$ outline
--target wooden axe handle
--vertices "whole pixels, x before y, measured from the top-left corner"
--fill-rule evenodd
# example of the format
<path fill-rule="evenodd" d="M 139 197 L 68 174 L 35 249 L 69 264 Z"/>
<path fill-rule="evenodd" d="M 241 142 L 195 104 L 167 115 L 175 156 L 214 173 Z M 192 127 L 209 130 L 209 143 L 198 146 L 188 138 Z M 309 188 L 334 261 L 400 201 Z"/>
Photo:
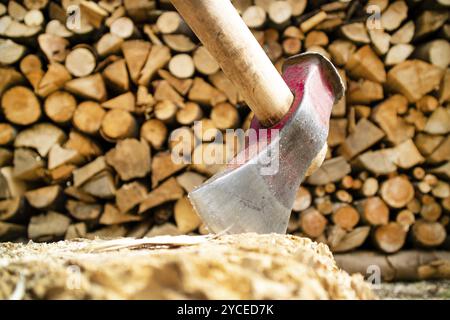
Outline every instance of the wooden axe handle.
<path fill-rule="evenodd" d="M 259 44 L 241 18 L 229 0 L 170 0 L 184 19 L 221 67 L 225 74 L 234 84 L 238 89 L 246 102 L 261 123 L 266 126 L 271 126 L 277 123 L 289 110 L 293 101 L 293 95 Z"/>

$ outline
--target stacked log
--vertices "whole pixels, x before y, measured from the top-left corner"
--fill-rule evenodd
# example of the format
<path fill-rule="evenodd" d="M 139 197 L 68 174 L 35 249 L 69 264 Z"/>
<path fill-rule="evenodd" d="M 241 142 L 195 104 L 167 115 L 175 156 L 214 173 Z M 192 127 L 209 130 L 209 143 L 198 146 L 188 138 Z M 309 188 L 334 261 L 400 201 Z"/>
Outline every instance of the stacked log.
<path fill-rule="evenodd" d="M 252 115 L 240 94 L 168 1 L 139 0 L 62 1 L 24 1 L 0 3 L 0 96 L 0 240 L 21 240 L 49 241 L 64 238 L 134 236 L 208 232 L 186 198 L 187 193 L 224 167 L 223 163 L 234 155 L 227 147 L 232 138 L 218 139 L 227 129 L 248 128 Z M 280 70 L 284 58 L 301 52 L 314 51 L 324 54 L 337 66 L 346 86 L 346 96 L 333 108 L 326 157 L 323 166 L 307 178 L 298 191 L 288 229 L 292 233 L 326 243 L 337 253 L 362 248 L 374 248 L 389 253 L 413 247 L 428 248 L 449 248 L 450 208 L 450 89 L 448 4 L 444 1 L 378 1 L 234 0 L 233 3 L 275 66 Z M 174 154 L 187 154 L 191 157 L 191 163 L 174 161 Z"/>

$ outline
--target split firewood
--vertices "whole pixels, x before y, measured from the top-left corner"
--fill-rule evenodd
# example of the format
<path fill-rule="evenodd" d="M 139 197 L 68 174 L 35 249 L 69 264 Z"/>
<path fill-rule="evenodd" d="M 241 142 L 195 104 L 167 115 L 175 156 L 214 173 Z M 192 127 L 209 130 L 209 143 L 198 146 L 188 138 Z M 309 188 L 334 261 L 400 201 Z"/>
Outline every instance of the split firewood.
<path fill-rule="evenodd" d="M 342 26 L 340 30 L 345 37 L 351 41 L 357 43 L 361 43 L 366 44 L 370 43 L 370 39 L 365 26 L 363 23 L 358 22 L 354 23 L 353 23 Z"/>
<path fill-rule="evenodd" d="M 176 119 L 179 124 L 184 125 L 190 125 L 199 120 L 203 118 L 203 112 L 201 108 L 197 103 L 192 102 L 188 102 L 184 104 L 184 106 L 178 109 L 176 115 Z"/>
<path fill-rule="evenodd" d="M 383 225 L 387 224 L 389 221 L 389 208 L 381 198 L 377 197 L 370 197 L 363 200 L 357 201 L 355 205 L 361 217 L 361 219 L 364 223 L 372 226 Z"/>
<path fill-rule="evenodd" d="M 406 231 L 408 231 L 410 228 L 415 222 L 415 216 L 413 212 L 407 209 L 404 209 L 399 212 L 396 217 L 396 222 L 403 226 Z"/>
<path fill-rule="evenodd" d="M 405 61 L 412 53 L 414 51 L 414 47 L 412 45 L 408 44 L 397 44 L 390 48 L 385 58 L 385 65 L 388 66 L 396 65 L 400 63 Z"/>
<path fill-rule="evenodd" d="M 50 186 L 44 187 L 28 191 L 25 193 L 25 197 L 30 205 L 35 208 L 40 210 L 53 209 L 57 208 L 57 206 L 61 204 L 62 198 L 62 188 L 58 185 L 52 185 Z"/>
<path fill-rule="evenodd" d="M 384 29 L 388 31 L 392 31 L 398 28 L 401 24 L 407 17 L 408 12 L 408 8 L 407 4 L 403 1 L 396 1 L 391 4 L 388 7 L 381 15 L 381 24 Z"/>
<path fill-rule="evenodd" d="M 90 75 L 94 70 L 96 66 L 96 58 L 92 51 L 88 48 L 84 46 L 80 46 L 80 47 L 73 49 L 67 56 L 65 60 L 65 66 L 72 75 L 76 77 L 82 77 Z"/>
<path fill-rule="evenodd" d="M 80 186 L 91 178 L 95 175 L 107 169 L 107 165 L 103 156 L 98 157 L 98 158 L 82 167 L 77 169 L 73 171 L 73 178 L 75 188 Z"/>
<path fill-rule="evenodd" d="M 213 106 L 221 102 L 225 102 L 227 98 L 224 94 L 209 84 L 201 78 L 196 77 L 190 90 L 188 96 L 189 100 L 200 103 L 200 104 L 211 105 Z"/>
<path fill-rule="evenodd" d="M 77 200 L 88 203 L 95 203 L 97 200 L 92 196 L 86 193 L 77 187 L 71 186 L 68 187 L 64 189 L 64 194 Z"/>
<path fill-rule="evenodd" d="M 18 85 L 24 82 L 24 78 L 21 73 L 11 68 L 4 67 L 0 67 L 0 93 L 2 96 L 4 92 L 11 87 Z"/>
<path fill-rule="evenodd" d="M 142 220 L 142 217 L 140 216 L 127 213 L 121 212 L 118 208 L 113 205 L 109 203 L 107 203 L 104 208 L 103 212 L 99 220 L 99 223 L 105 225 L 116 225 L 130 222 L 134 222 Z"/>
<path fill-rule="evenodd" d="M 350 174 L 351 168 L 347 161 L 342 157 L 337 157 L 332 159 L 324 161 L 321 167 L 310 176 L 307 180 L 309 184 L 316 185 L 324 185 L 330 182 L 335 182 L 341 180 L 345 175 Z"/>
<path fill-rule="evenodd" d="M 266 21 L 266 12 L 262 7 L 256 6 L 249 6 L 241 13 L 242 15 L 242 19 L 243 19 L 245 23 L 249 28 L 256 29 L 262 28 Z"/>
<path fill-rule="evenodd" d="M 369 104 L 375 101 L 381 100 L 384 96 L 383 92 L 383 88 L 381 84 L 368 80 L 361 80 L 357 82 L 351 81 L 349 83 L 347 97 L 347 102 L 355 104 Z"/>
<path fill-rule="evenodd" d="M 145 141 L 139 141 L 135 139 L 126 139 L 118 142 L 116 147 L 107 152 L 105 158 L 107 163 L 113 167 L 117 172 L 122 180 L 127 181 L 134 178 L 144 177 L 149 173 L 151 164 L 150 157 L 150 149 L 148 145 Z M 128 157 L 131 152 L 134 157 Z"/>
<path fill-rule="evenodd" d="M 187 35 L 192 35 L 192 32 L 189 27 L 184 21 L 180 15 L 175 11 L 166 11 L 161 14 L 158 18 L 156 22 L 156 26 L 161 33 L 166 34 L 172 34 L 177 33 L 177 34 L 181 33 Z"/>
<path fill-rule="evenodd" d="M 427 157 L 427 162 L 434 163 L 438 163 L 450 160 L 450 138 L 448 135 L 443 141 L 443 142 L 439 144 L 437 148 Z"/>
<path fill-rule="evenodd" d="M 16 178 L 27 181 L 33 181 L 42 179 L 45 175 L 45 165 L 44 161 L 34 150 L 21 148 L 15 150 L 13 164 L 14 162 L 14 168 L 13 173 Z"/>
<path fill-rule="evenodd" d="M 395 157 L 393 158 L 393 162 L 399 167 L 404 169 L 408 169 L 425 161 L 425 160 L 419 152 L 414 143 L 410 138 L 394 148 L 394 153 Z"/>
<path fill-rule="evenodd" d="M 138 212 L 141 214 L 146 211 L 159 205 L 172 201 L 180 199 L 183 196 L 184 192 L 175 179 L 172 177 L 150 192 L 147 196 L 144 201 L 140 203 Z"/>
<path fill-rule="evenodd" d="M 148 85 L 151 80 L 156 73 L 158 69 L 162 68 L 170 61 L 171 57 L 170 51 L 168 47 L 161 45 L 153 45 L 151 48 L 147 58 L 147 60 L 140 72 L 138 81 L 137 81 L 139 85 Z"/>
<path fill-rule="evenodd" d="M 73 200 L 68 200 L 66 203 L 66 208 L 71 216 L 78 220 L 85 221 L 85 222 L 94 221 L 99 217 L 103 209 L 100 204 L 91 204 Z"/>
<path fill-rule="evenodd" d="M 374 196 L 377 192 L 379 188 L 379 184 L 377 179 L 372 177 L 370 177 L 365 180 L 364 180 L 361 191 L 362 191 L 362 194 L 367 197 Z"/>
<path fill-rule="evenodd" d="M 115 35 L 121 38 L 126 39 L 130 38 L 131 37 L 136 33 L 135 26 L 133 22 L 130 18 L 126 17 L 120 17 L 113 21 L 110 26 L 110 32 Z"/>
<path fill-rule="evenodd" d="M 323 234 L 325 230 L 327 224 L 327 220 L 320 212 L 313 208 L 310 208 L 306 210 L 301 212 L 299 220 L 299 225 L 303 233 L 312 238 L 316 238 Z"/>
<path fill-rule="evenodd" d="M 344 66 L 348 61 L 350 57 L 354 52 L 356 50 L 356 46 L 351 42 L 346 40 L 339 40 L 341 39 L 333 41 L 328 47 L 328 50 L 333 60 L 333 62 L 339 66 Z"/>
<path fill-rule="evenodd" d="M 298 190 L 296 194 L 296 198 L 295 198 L 292 210 L 298 212 L 305 210 L 310 207 L 312 202 L 312 198 L 311 194 L 307 188 L 301 186 Z M 323 213 L 323 212 L 319 210 L 319 211 Z"/>
<path fill-rule="evenodd" d="M 39 82 L 38 87 L 36 91 L 38 95 L 42 97 L 46 97 L 50 94 L 58 90 L 63 89 L 65 84 L 71 79 L 71 75 L 64 66 L 58 63 L 54 62 L 48 66 L 47 71 L 44 75 Z"/>
<path fill-rule="evenodd" d="M 131 113 L 125 110 L 119 109 L 112 109 L 105 114 L 101 121 L 100 132 L 105 139 L 110 141 L 114 141 L 127 138 L 131 138 L 136 136 L 138 132 L 136 120 Z"/>
<path fill-rule="evenodd" d="M 289 56 L 299 54 L 302 48 L 302 44 L 300 40 L 296 38 L 287 38 L 283 40 L 282 44 L 283 52 L 287 55 Z"/>
<path fill-rule="evenodd" d="M 122 92 L 128 91 L 130 86 L 129 81 L 128 73 L 125 59 L 120 59 L 110 64 L 104 69 L 102 74 L 106 81 L 106 84 L 119 91 Z"/>
<path fill-rule="evenodd" d="M 121 213 L 124 213 L 129 211 L 142 202 L 145 198 L 147 194 L 146 188 L 141 184 L 137 182 L 131 182 L 133 183 L 124 184 L 121 188 L 117 190 L 116 195 L 116 204 Z"/>
<path fill-rule="evenodd" d="M 50 211 L 48 213 L 32 217 L 28 226 L 28 237 L 35 241 L 46 241 L 60 239 L 64 236 L 70 224 L 71 220 L 70 218 L 62 214 L 56 212 Z"/>
<path fill-rule="evenodd" d="M 428 119 L 425 126 L 424 131 L 430 134 L 447 134 L 450 130 L 450 109 L 448 108 L 439 107 L 434 111 Z"/>
<path fill-rule="evenodd" d="M 20 86 L 16 86 L 6 91 L 3 95 L 1 100 L 2 110 L 7 120 L 14 124 L 21 125 L 29 125 L 34 123 L 40 118 L 41 114 L 41 109 L 40 102 L 32 91 L 26 87 Z"/>
<path fill-rule="evenodd" d="M 162 36 L 162 37 L 164 44 L 168 46 L 171 49 L 177 52 L 185 53 L 193 51 L 197 46 L 196 45 L 191 39 L 191 38 L 185 35 L 181 34 L 166 34 Z"/>
<path fill-rule="evenodd" d="M 186 167 L 186 163 L 175 163 L 172 158 L 173 157 L 171 152 L 160 152 L 153 156 L 151 169 L 152 173 L 152 187 L 156 187 L 160 182 Z"/>
<path fill-rule="evenodd" d="M 383 64 L 376 54 L 372 50 L 368 45 L 362 47 L 351 55 L 346 64 L 346 70 L 353 76 L 359 78 L 364 78 L 373 81 L 382 83 L 386 81 L 386 75 Z"/>
<path fill-rule="evenodd" d="M 35 125 L 28 129 L 21 131 L 17 136 L 14 142 L 14 147 L 26 147 L 35 149 L 44 158 L 55 144 L 62 143 L 66 138 L 65 133 L 59 128 L 50 124 L 46 123 L 41 123 Z"/>
<path fill-rule="evenodd" d="M 150 52 L 151 44 L 148 42 L 141 40 L 127 40 L 122 45 L 122 50 L 130 75 L 131 80 L 135 83 L 137 83 L 140 76 L 140 73 L 145 63 Z"/>
<path fill-rule="evenodd" d="M 347 135 L 347 126 L 348 120 L 346 119 L 330 119 L 329 129 L 329 133 L 327 142 L 330 147 L 338 146 L 339 145 L 344 142 Z"/>
<path fill-rule="evenodd" d="M 408 21 L 394 33 L 392 35 L 390 39 L 391 44 L 407 44 L 411 42 L 414 36 L 415 29 L 415 25 L 413 21 Z"/>
<path fill-rule="evenodd" d="M 415 102 L 434 89 L 438 87 L 443 76 L 443 70 L 435 66 L 419 60 L 407 60 L 397 65 L 388 72 L 387 77 L 387 84 L 390 89 L 396 92 L 402 93 L 410 102 Z"/>
<path fill-rule="evenodd" d="M 412 238 L 416 245 L 426 248 L 431 248 L 436 247 L 440 245 L 444 242 L 447 235 L 445 228 L 440 223 L 436 222 L 428 222 L 423 220 L 419 220 L 414 223 L 411 230 Z"/>
<path fill-rule="evenodd" d="M 195 66 L 195 69 L 201 73 L 206 75 L 210 75 L 214 74 L 219 71 L 220 68 L 218 64 L 205 47 L 201 46 L 197 48 L 193 54 L 193 62 Z"/>
<path fill-rule="evenodd" d="M 44 53 L 49 61 L 50 62 L 58 62 L 60 63 L 64 61 L 68 53 L 67 47 L 69 46 L 69 41 L 66 39 L 56 35 L 50 34 L 44 34 L 39 35 L 38 40 L 40 48 Z"/>
<path fill-rule="evenodd" d="M 414 189 L 410 181 L 406 177 L 402 176 L 396 176 L 385 181 L 382 185 L 380 190 L 382 199 L 390 206 L 394 208 L 400 208 L 405 207 L 407 203 L 413 199 L 414 195 Z"/>
<path fill-rule="evenodd" d="M 359 222 L 360 216 L 357 210 L 353 206 L 346 204 L 341 205 L 337 204 L 337 209 L 333 212 L 332 217 L 333 224 L 338 226 L 347 231 L 351 231 Z"/>
<path fill-rule="evenodd" d="M 186 192 L 187 193 L 191 192 L 195 188 L 201 185 L 206 179 L 205 177 L 197 173 L 191 171 L 187 171 L 177 176 L 176 179 L 178 183 Z"/>
<path fill-rule="evenodd" d="M 225 102 L 221 103 L 217 103 L 211 111 L 210 117 L 215 127 L 222 130 L 227 129 L 231 129 L 235 128 L 239 125 L 240 121 L 239 114 L 236 108 L 232 105 L 228 103 Z"/>
<path fill-rule="evenodd" d="M 218 72 L 214 74 L 209 76 L 208 78 L 215 87 L 225 94 L 225 95 L 230 103 L 235 104 L 242 100 L 242 99 L 238 91 L 234 85 L 225 75 L 222 71 L 218 71 Z"/>
<path fill-rule="evenodd" d="M 120 109 L 131 112 L 135 112 L 136 110 L 136 100 L 134 94 L 130 92 L 128 92 L 117 96 L 111 99 L 106 101 L 101 104 L 102 107 L 108 109 Z"/>
<path fill-rule="evenodd" d="M 172 87 L 168 81 L 164 80 L 157 80 L 159 81 L 152 83 L 155 88 L 154 95 L 154 99 L 158 102 L 160 102 L 168 104 L 172 104 L 176 106 L 183 106 L 183 97 Z"/>
<path fill-rule="evenodd" d="M 0 168 L 0 173 L 2 177 L 3 184 L 7 186 L 7 195 L 10 197 L 18 197 L 22 195 L 23 195 L 27 188 L 27 184 L 23 181 L 14 175 L 14 168 L 10 166 L 8 166 Z"/>
<path fill-rule="evenodd" d="M 114 198 L 116 192 L 116 188 L 114 179 L 110 172 L 106 171 L 98 174 L 91 178 L 85 183 L 81 187 L 82 190 L 88 194 L 98 198 L 105 199 L 109 199 Z"/>
<path fill-rule="evenodd" d="M 81 1 L 80 6 L 80 14 L 84 15 L 87 20 L 90 24 L 96 28 L 100 28 L 101 27 L 104 20 L 108 15 L 108 12 L 104 9 L 98 4 L 92 1 Z"/>
<path fill-rule="evenodd" d="M 416 102 L 416 108 L 424 113 L 427 113 L 432 112 L 437 109 L 438 105 L 439 107 L 439 102 L 434 96 L 428 95 L 426 95 L 420 99 Z"/>
<path fill-rule="evenodd" d="M 432 195 L 437 198 L 442 198 L 440 199 L 448 198 L 450 195 L 450 185 L 447 183 L 443 181 L 439 181 L 433 186 L 432 191 Z"/>
<path fill-rule="evenodd" d="M 155 105 L 154 110 L 155 118 L 161 121 L 166 124 L 172 124 L 175 120 L 178 109 L 178 105 L 170 100 L 164 100 L 159 102 Z"/>
<path fill-rule="evenodd" d="M 0 50 L 2 51 L 2 55 L 0 58 L 0 63 L 3 65 L 11 65 L 19 61 L 25 53 L 26 51 L 26 47 L 22 45 L 18 44 L 13 41 L 8 39 L 9 40 L 0 39 Z"/>
<path fill-rule="evenodd" d="M 103 118 L 105 117 L 106 111 L 98 103 L 91 101 L 85 101 L 78 105 L 73 115 L 73 126 L 82 132 L 89 134 L 97 134 L 99 131 L 102 124 Z"/>
<path fill-rule="evenodd" d="M 184 79 L 192 77 L 195 71 L 195 67 L 194 65 L 195 61 L 190 55 L 186 54 L 177 54 L 171 58 L 168 64 L 168 68 L 172 75 L 181 79 Z"/>
<path fill-rule="evenodd" d="M 414 142 L 421 154 L 425 155 L 423 156 L 428 156 L 442 143 L 444 139 L 442 136 L 430 135 L 422 133 L 420 133 L 415 136 Z"/>
<path fill-rule="evenodd" d="M 385 55 L 389 50 L 390 46 L 390 42 L 391 36 L 382 29 L 369 29 L 369 36 L 375 51 L 380 55 Z"/>
<path fill-rule="evenodd" d="M 165 124 L 161 120 L 157 119 L 150 119 L 145 122 L 141 127 L 140 132 L 140 137 L 149 143 L 154 149 L 159 150 L 163 147 L 167 139 L 168 134 L 168 130 Z"/>
<path fill-rule="evenodd" d="M 137 92 L 136 95 L 136 111 L 137 113 L 146 114 L 152 111 L 153 107 L 155 103 L 155 99 L 151 93 L 149 93 L 148 88 L 144 86 L 138 86 Z"/>
<path fill-rule="evenodd" d="M 75 131 L 71 131 L 69 135 L 69 139 L 65 142 L 64 147 L 75 150 L 82 156 L 87 160 L 89 160 L 102 154 L 100 146 L 94 141 L 88 137 L 79 133 Z"/>
<path fill-rule="evenodd" d="M 448 69 L 447 69 L 443 78 L 442 79 L 440 87 L 438 92 L 439 102 L 442 103 L 446 101 L 450 101 L 450 70 Z M 0 91 L 1 93 L 1 89 Z"/>
<path fill-rule="evenodd" d="M 382 251 L 386 253 L 393 253 L 399 251 L 403 246 L 406 240 L 406 232 L 401 224 L 394 222 L 390 222 L 390 223 L 376 227 L 376 228 L 373 234 L 373 240 L 376 246 Z"/>
<path fill-rule="evenodd" d="M 155 9 L 155 5 L 156 5 L 155 1 L 145 0 L 124 0 L 123 3 L 124 6 L 128 15 L 134 20 L 132 21 L 142 22 L 147 21 L 151 16 L 152 11 Z"/>
<path fill-rule="evenodd" d="M 319 11 L 319 12 L 312 16 L 308 19 L 304 21 L 300 24 L 300 27 L 301 31 L 305 33 L 309 31 L 325 20 L 327 17 L 327 13 L 324 11 Z"/>
<path fill-rule="evenodd" d="M 368 236 L 370 232 L 370 227 L 366 226 L 361 226 L 363 227 L 358 227 L 351 231 L 345 234 L 339 242 L 331 247 L 334 252 L 345 252 L 353 250 L 359 247 L 364 243 Z"/>
<path fill-rule="evenodd" d="M 199 227 L 201 223 L 201 219 L 195 211 L 187 197 L 182 197 L 175 203 L 174 208 L 174 217 L 178 230 L 183 234 L 191 232 L 195 230 Z"/>
<path fill-rule="evenodd" d="M 95 73 L 97 74 L 92 75 L 71 80 L 65 83 L 64 88 L 68 91 L 76 95 L 87 99 L 91 99 L 97 101 L 106 101 L 107 95 L 106 88 L 102 77 L 99 73 Z"/>
<path fill-rule="evenodd" d="M 340 146 L 338 150 L 341 155 L 346 159 L 350 159 L 357 155 L 371 146 L 376 143 L 384 137 L 385 133 L 369 121 L 364 118 L 360 120 L 355 128 L 355 131 L 347 137 L 345 141 Z"/>
<path fill-rule="evenodd" d="M 421 14 L 416 21 L 416 28 L 414 38 L 416 40 L 423 38 L 428 35 L 440 28 L 445 22 L 448 18 L 448 12 L 445 10 L 440 11 L 430 10 L 424 10 Z"/>
<path fill-rule="evenodd" d="M 169 72 L 167 70 L 161 69 L 159 70 L 158 71 L 158 75 L 163 79 L 167 81 L 179 94 L 183 95 L 183 96 L 187 94 L 192 84 L 193 80 L 191 79 L 180 79 L 174 76 Z"/>
<path fill-rule="evenodd" d="M 204 175 L 211 176 L 225 169 L 226 165 L 231 159 L 235 155 L 229 151 L 225 145 L 217 143 L 204 143 L 198 145 L 194 150 L 192 154 L 192 163 L 190 167 L 197 172 Z"/>
<path fill-rule="evenodd" d="M 290 24 L 290 20 L 292 15 L 292 8 L 290 3 L 286 1 L 273 1 L 269 6 L 267 11 L 269 20 L 271 25 L 272 25 L 277 29 L 282 29 L 286 28 Z"/>
<path fill-rule="evenodd" d="M 70 93 L 63 91 L 56 91 L 46 97 L 44 105 L 44 111 L 47 117 L 57 124 L 63 124 L 67 123 L 71 121 L 75 111 L 77 107 L 77 103 L 75 98 Z"/>

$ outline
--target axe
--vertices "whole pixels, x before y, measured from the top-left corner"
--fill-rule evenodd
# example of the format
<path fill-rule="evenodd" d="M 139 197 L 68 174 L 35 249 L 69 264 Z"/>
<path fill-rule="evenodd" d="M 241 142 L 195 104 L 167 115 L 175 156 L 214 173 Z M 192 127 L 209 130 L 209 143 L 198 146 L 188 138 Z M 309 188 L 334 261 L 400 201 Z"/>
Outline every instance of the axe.
<path fill-rule="evenodd" d="M 281 76 L 241 18 L 229 0 L 171 0 L 175 7 L 203 44 L 219 64 L 225 74 L 236 86 L 247 104 L 254 113 L 255 117 L 250 127 L 257 132 L 255 141 L 249 141 L 243 150 L 235 157 L 245 159 L 217 174 L 188 194 L 191 203 L 210 231 L 214 232 L 237 233 L 254 232 L 259 233 L 285 233 L 298 187 L 306 175 L 310 166 L 320 166 L 326 152 L 326 147 L 331 109 L 343 94 L 343 83 L 337 71 L 330 61 L 318 53 L 306 53 L 291 57 L 284 62 Z"/>

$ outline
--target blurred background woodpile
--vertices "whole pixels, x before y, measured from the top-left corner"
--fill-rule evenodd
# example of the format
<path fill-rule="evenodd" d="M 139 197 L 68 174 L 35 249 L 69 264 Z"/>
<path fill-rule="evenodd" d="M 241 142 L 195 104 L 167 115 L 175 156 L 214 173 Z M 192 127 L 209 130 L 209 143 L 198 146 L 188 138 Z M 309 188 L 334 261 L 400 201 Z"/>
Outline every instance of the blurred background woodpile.
<path fill-rule="evenodd" d="M 209 163 L 203 147 L 208 146 L 216 155 L 227 156 L 226 145 L 214 138 L 227 129 L 248 128 L 252 115 L 235 88 L 167 0 L 110 0 L 92 1 L 70 0 L 17 0 L 0 2 L 0 240 L 17 240 L 51 241 L 61 239 L 196 233 L 204 234 L 208 232 L 191 207 L 185 194 L 225 166 Z M 347 87 L 346 95 L 335 107 L 332 114 L 326 162 L 299 188 L 288 231 L 328 244 L 334 252 L 344 252 L 359 248 L 379 250 L 388 253 L 415 247 L 450 249 L 450 209 L 450 47 L 449 0 L 390 1 L 234 0 L 234 4 L 276 67 L 280 69 L 284 58 L 307 50 L 323 53 L 338 67 Z M 201 161 L 193 165 L 172 163 L 171 153 L 185 137 L 195 137 L 197 144 L 182 145 Z M 200 120 L 203 130 L 194 132 L 193 125 Z"/>

